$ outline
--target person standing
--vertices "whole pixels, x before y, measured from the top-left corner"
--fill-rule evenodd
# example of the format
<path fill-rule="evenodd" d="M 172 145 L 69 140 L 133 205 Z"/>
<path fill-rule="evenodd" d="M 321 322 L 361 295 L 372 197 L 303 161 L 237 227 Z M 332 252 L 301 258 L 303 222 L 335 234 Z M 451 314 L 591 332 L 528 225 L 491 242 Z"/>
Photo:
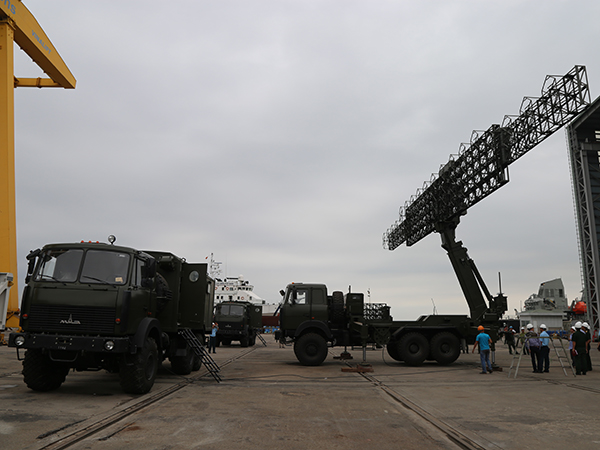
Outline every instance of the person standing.
<path fill-rule="evenodd" d="M 569 340 L 569 352 L 571 359 L 572 363 L 572 367 L 575 367 L 575 362 L 573 348 L 574 350 L 574 346 L 572 338 L 573 338 L 573 334 L 575 333 L 576 329 L 573 325 L 570 329 Z M 600 343 L 599 345 L 599 351 L 600 349 Z"/>
<path fill-rule="evenodd" d="M 583 322 L 582 325 L 582 329 L 585 329 L 586 334 L 587 338 L 587 342 L 586 347 L 587 347 L 586 354 L 586 367 L 587 371 L 592 371 L 591 354 L 590 356 L 591 339 L 590 326 L 587 322 Z"/>
<path fill-rule="evenodd" d="M 539 372 L 549 373 L 549 356 L 550 352 L 549 345 L 550 337 L 547 332 L 547 328 L 545 324 L 540 324 L 540 339 L 541 343 L 540 352 L 540 357 L 538 367 Z"/>
<path fill-rule="evenodd" d="M 216 344 L 218 327 L 218 323 L 214 322 L 213 321 L 210 337 L 209 344 L 209 349 L 208 351 L 210 354 L 212 349 L 212 353 L 216 353 Z"/>
<path fill-rule="evenodd" d="M 512 356 L 512 354 L 513 349 L 517 355 L 518 353 L 515 346 L 515 332 L 512 326 L 511 325 L 505 333 L 505 341 L 508 346 L 509 352 Z"/>
<path fill-rule="evenodd" d="M 522 345 L 522 350 L 524 354 L 529 355 L 529 350 L 526 344 L 526 336 L 525 327 L 521 327 L 519 336 L 518 338 L 517 347 L 521 347 Z"/>
<path fill-rule="evenodd" d="M 582 323 L 578 321 L 575 325 L 576 330 L 572 336 L 573 346 L 574 347 L 573 352 L 575 361 L 576 375 L 586 375 L 587 371 L 586 350 L 587 352 L 587 334 L 582 329 Z"/>
<path fill-rule="evenodd" d="M 526 339 L 526 345 L 529 351 L 531 358 L 533 369 L 533 373 L 541 373 L 540 349 L 541 343 L 536 333 L 532 324 L 528 324 L 526 328 L 527 328 Z"/>
<path fill-rule="evenodd" d="M 492 369 L 489 357 L 490 353 L 490 346 L 492 343 L 490 336 L 486 333 L 484 327 L 480 325 L 478 328 L 479 333 L 476 338 L 475 343 L 473 347 L 472 353 L 474 353 L 476 348 L 479 346 L 480 352 L 480 360 L 482 368 L 481 374 L 492 373 Z"/>

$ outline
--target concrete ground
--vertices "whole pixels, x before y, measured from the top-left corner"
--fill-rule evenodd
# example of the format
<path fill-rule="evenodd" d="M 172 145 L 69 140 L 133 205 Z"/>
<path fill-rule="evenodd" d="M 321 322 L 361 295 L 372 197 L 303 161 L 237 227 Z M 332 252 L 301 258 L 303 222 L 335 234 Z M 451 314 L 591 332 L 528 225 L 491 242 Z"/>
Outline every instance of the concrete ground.
<path fill-rule="evenodd" d="M 363 374 L 342 371 L 348 364 L 332 358 L 343 349 L 333 348 L 322 367 L 305 367 L 298 364 L 291 347 L 280 349 L 270 336 L 265 336 L 269 345 L 245 349 L 235 346 L 218 348 L 214 359 L 222 366 L 223 383 L 217 383 L 209 376 L 186 379 L 168 372 L 169 363 L 165 362 L 153 390 L 145 396 L 134 396 L 121 393 L 117 376 L 103 372 L 71 373 L 61 388 L 48 394 L 30 391 L 23 383 L 14 349 L 0 346 L 0 397 L 3 413 L 0 417 L 0 449 L 51 449 L 62 438 L 100 423 L 98 432 L 75 443 L 73 449 L 121 449 L 127 447 L 153 449 L 294 449 L 321 448 L 436 449 L 477 448 L 481 449 L 560 448 L 597 449 L 600 445 L 600 434 L 596 418 L 600 410 L 600 353 L 593 348 L 592 357 L 597 370 L 575 378 L 570 371 L 565 375 L 555 354 L 548 374 L 532 374 L 530 360 L 522 359 L 517 379 L 507 376 L 513 358 L 502 344 L 496 353 L 496 362 L 504 370 L 481 376 L 478 354 L 463 354 L 454 365 L 443 367 L 431 362 L 415 369 L 394 361 L 381 349 L 366 351 L 374 372 Z M 144 400 L 178 386 L 178 390 L 131 414 L 125 414 Z M 361 361 L 363 351 L 355 350 L 352 365 Z M 110 418 L 115 412 L 123 414 L 123 418 L 113 423 Z"/>

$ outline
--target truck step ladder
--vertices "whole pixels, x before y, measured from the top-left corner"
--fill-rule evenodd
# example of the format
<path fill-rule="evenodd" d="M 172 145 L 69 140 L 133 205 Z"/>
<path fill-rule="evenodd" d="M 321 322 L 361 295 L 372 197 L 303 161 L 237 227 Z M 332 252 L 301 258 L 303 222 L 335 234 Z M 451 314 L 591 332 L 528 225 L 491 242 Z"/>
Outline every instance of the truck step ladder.
<path fill-rule="evenodd" d="M 264 346 L 267 346 L 267 343 L 260 333 L 256 333 L 256 337 L 262 342 Z"/>
<path fill-rule="evenodd" d="M 556 355 L 565 375 L 568 376 L 565 366 L 566 365 L 571 368 L 573 376 L 575 376 L 575 370 L 572 365 L 569 358 L 568 353 L 563 344 L 563 340 L 559 338 L 560 347 L 554 343 L 555 339 L 551 337 L 549 341 L 551 343 Z M 525 338 L 521 344 L 517 349 L 513 355 L 510 368 L 509 369 L 508 376 L 510 379 L 513 368 L 515 369 L 514 378 L 516 379 L 521 361 L 523 355 L 526 342 L 529 338 Z M 515 359 L 517 360 L 516 365 L 515 364 Z M 517 356 L 517 350 L 518 352 L 518 359 Z"/>
<path fill-rule="evenodd" d="M 212 358 L 204 345 L 190 329 L 179 329 L 178 334 L 183 337 L 190 346 L 194 352 L 201 360 L 204 365 L 212 376 L 218 383 L 222 380 L 219 374 L 220 370 L 219 366 L 215 362 Z"/>

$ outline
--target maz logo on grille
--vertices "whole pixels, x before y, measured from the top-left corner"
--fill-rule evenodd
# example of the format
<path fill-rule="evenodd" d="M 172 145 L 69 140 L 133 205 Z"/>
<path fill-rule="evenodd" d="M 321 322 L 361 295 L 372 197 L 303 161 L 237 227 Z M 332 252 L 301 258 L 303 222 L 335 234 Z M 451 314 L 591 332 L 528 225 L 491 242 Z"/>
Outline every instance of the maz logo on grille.
<path fill-rule="evenodd" d="M 81 323 L 79 320 L 75 320 L 75 322 L 72 318 L 72 314 L 70 314 L 68 320 L 64 320 L 64 319 L 60 321 L 60 324 L 71 324 L 75 325 L 76 324 L 81 325 Z"/>

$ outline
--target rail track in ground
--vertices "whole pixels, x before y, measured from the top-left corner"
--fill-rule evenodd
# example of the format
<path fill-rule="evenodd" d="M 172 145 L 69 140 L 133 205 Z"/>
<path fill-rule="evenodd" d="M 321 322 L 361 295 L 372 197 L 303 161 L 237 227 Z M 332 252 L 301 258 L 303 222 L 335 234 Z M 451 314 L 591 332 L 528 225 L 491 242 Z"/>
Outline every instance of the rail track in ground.
<path fill-rule="evenodd" d="M 125 420 L 128 416 L 141 411 L 159 401 L 170 396 L 194 382 L 211 375 L 208 370 L 201 370 L 199 373 L 186 377 L 181 381 L 157 392 L 151 392 L 115 408 L 105 413 L 94 416 L 82 421 L 67 425 L 59 429 L 48 432 L 41 436 L 42 442 L 29 446 L 26 450 L 59 450 L 68 449 L 83 440 L 95 435 L 108 427 Z M 219 367 L 224 367 L 243 357 L 257 350 L 260 347 L 252 347 L 221 363 Z"/>
<path fill-rule="evenodd" d="M 193 383 L 210 376 L 208 370 L 203 370 L 193 375 L 183 378 L 179 381 L 159 391 L 150 393 L 117 406 L 108 411 L 88 418 L 80 422 L 71 423 L 59 429 L 53 430 L 38 437 L 39 441 L 26 448 L 26 450 L 56 450 L 69 449 L 89 439 L 106 440 L 135 424 L 134 414 L 140 413 L 157 402 L 170 396 Z M 391 381 L 388 375 L 377 375 L 371 372 L 363 373 L 357 372 L 354 383 L 368 382 L 373 388 L 379 390 L 392 402 L 400 406 L 402 410 L 408 411 L 416 424 L 420 424 L 425 429 L 434 428 L 445 437 L 450 447 L 465 450 L 497 449 L 502 448 L 478 434 L 473 434 L 460 425 L 441 417 L 439 412 L 423 405 L 412 397 L 405 395 L 403 389 L 394 386 L 395 375 Z M 269 378 L 260 375 L 244 374 L 240 377 L 228 377 L 223 381 L 236 382 L 241 381 L 262 384 L 268 379 L 272 383 L 273 378 L 286 377 L 285 383 L 296 383 L 288 378 L 292 376 L 298 376 L 305 382 L 307 377 L 292 373 L 282 374 L 280 373 Z M 589 391 L 594 394 L 600 394 L 600 389 L 578 385 L 567 379 L 563 380 L 549 379 L 523 374 L 523 378 L 532 378 L 573 389 Z M 262 347 L 252 347 L 243 351 L 220 363 L 220 367 L 225 367 L 249 355 Z M 345 383 L 354 384 L 347 377 Z M 14 375 L 13 372 L 1 375 Z M 322 379 L 315 377 L 315 381 Z"/>

